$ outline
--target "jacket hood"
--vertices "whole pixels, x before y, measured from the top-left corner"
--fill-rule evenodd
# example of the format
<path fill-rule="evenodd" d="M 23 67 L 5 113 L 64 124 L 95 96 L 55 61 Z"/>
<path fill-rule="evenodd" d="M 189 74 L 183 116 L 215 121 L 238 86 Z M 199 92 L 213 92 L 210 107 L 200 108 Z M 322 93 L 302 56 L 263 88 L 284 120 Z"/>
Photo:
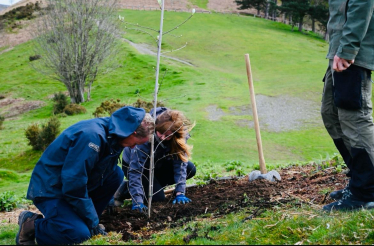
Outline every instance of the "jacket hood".
<path fill-rule="evenodd" d="M 128 106 L 121 108 L 114 112 L 111 116 L 109 120 L 109 134 L 111 135 L 115 135 L 121 138 L 125 138 L 129 136 L 138 128 L 142 121 L 145 115 L 145 110 L 141 108 L 136 108 Z"/>

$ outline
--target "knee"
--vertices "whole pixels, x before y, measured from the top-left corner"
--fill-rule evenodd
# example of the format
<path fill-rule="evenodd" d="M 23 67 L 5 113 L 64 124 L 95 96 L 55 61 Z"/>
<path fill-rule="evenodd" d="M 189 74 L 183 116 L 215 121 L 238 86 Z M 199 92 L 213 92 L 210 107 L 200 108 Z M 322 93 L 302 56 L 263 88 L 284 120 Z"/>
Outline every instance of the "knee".
<path fill-rule="evenodd" d="M 187 172 L 187 179 L 189 179 L 195 176 L 196 172 L 196 167 L 192 162 L 188 161 Z"/>

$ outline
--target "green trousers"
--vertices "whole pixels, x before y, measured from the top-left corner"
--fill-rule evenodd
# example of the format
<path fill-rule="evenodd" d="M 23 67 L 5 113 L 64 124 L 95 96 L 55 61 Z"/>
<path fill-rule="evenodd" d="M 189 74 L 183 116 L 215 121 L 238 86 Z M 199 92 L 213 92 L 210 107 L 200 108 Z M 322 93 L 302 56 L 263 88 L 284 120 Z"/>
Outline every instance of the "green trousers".
<path fill-rule="evenodd" d="M 354 195 L 364 201 L 374 201 L 374 127 L 372 115 L 372 94 L 371 71 L 355 66 L 361 79 L 361 90 L 360 101 L 361 107 L 357 109 L 348 109 L 336 106 L 336 99 L 337 95 L 336 90 L 337 83 L 342 83 L 334 75 L 335 71 L 332 68 L 332 60 L 330 60 L 329 65 L 324 78 L 324 86 L 321 110 L 322 117 L 325 127 L 330 135 L 348 167 L 350 171 L 347 176 L 351 178 L 349 184 L 349 188 Z M 351 82 L 346 89 L 350 90 Z M 349 99 L 348 95 L 345 99 Z M 358 85 L 354 83 L 353 86 Z"/>

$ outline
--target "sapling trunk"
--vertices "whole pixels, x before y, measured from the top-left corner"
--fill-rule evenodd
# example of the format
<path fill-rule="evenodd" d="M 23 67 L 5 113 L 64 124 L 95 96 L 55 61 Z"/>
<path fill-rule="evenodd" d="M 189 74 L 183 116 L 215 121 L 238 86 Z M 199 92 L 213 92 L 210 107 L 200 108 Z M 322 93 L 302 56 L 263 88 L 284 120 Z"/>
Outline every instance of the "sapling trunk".
<path fill-rule="evenodd" d="M 159 76 L 160 62 L 161 50 L 162 38 L 163 30 L 164 8 L 164 0 L 161 0 L 161 14 L 160 27 L 158 39 L 157 61 L 156 70 L 154 96 L 154 108 L 153 117 L 155 121 L 156 119 L 157 97 L 158 93 L 159 81 Z M 151 205 L 153 193 L 153 189 L 154 169 L 154 137 L 152 134 L 151 145 L 151 151 L 149 173 L 149 184 L 148 205 L 148 216 L 150 219 L 151 209 Z"/>

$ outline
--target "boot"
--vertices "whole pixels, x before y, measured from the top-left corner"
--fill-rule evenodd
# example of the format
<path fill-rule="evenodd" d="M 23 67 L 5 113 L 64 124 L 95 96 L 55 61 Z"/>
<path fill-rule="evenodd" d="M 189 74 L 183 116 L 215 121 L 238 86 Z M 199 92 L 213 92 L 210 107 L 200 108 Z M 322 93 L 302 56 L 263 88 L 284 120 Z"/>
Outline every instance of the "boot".
<path fill-rule="evenodd" d="M 374 201 L 366 202 L 368 201 L 363 201 L 352 194 L 350 190 L 347 188 L 345 188 L 343 194 L 342 198 L 338 201 L 329 204 L 324 206 L 322 210 L 327 211 L 329 212 L 334 210 L 337 211 L 337 210 L 342 211 L 352 211 L 362 209 L 362 208 L 367 209 L 373 209 L 374 207 Z"/>
<path fill-rule="evenodd" d="M 343 196 L 345 192 L 349 191 L 349 182 L 344 189 L 343 187 L 343 189 L 331 192 L 329 196 L 331 196 L 329 197 L 337 201 L 338 200 L 342 199 Z"/>
<path fill-rule="evenodd" d="M 339 190 L 331 192 L 329 196 L 331 196 L 329 197 L 335 200 L 340 200 L 343 196 L 344 189 L 340 189 L 342 190 Z"/>
<path fill-rule="evenodd" d="M 16 236 L 16 244 L 19 245 L 35 245 L 35 220 L 43 218 L 42 214 L 38 214 L 28 211 L 24 211 L 20 213 L 18 222 L 19 226 L 19 230 Z"/>

